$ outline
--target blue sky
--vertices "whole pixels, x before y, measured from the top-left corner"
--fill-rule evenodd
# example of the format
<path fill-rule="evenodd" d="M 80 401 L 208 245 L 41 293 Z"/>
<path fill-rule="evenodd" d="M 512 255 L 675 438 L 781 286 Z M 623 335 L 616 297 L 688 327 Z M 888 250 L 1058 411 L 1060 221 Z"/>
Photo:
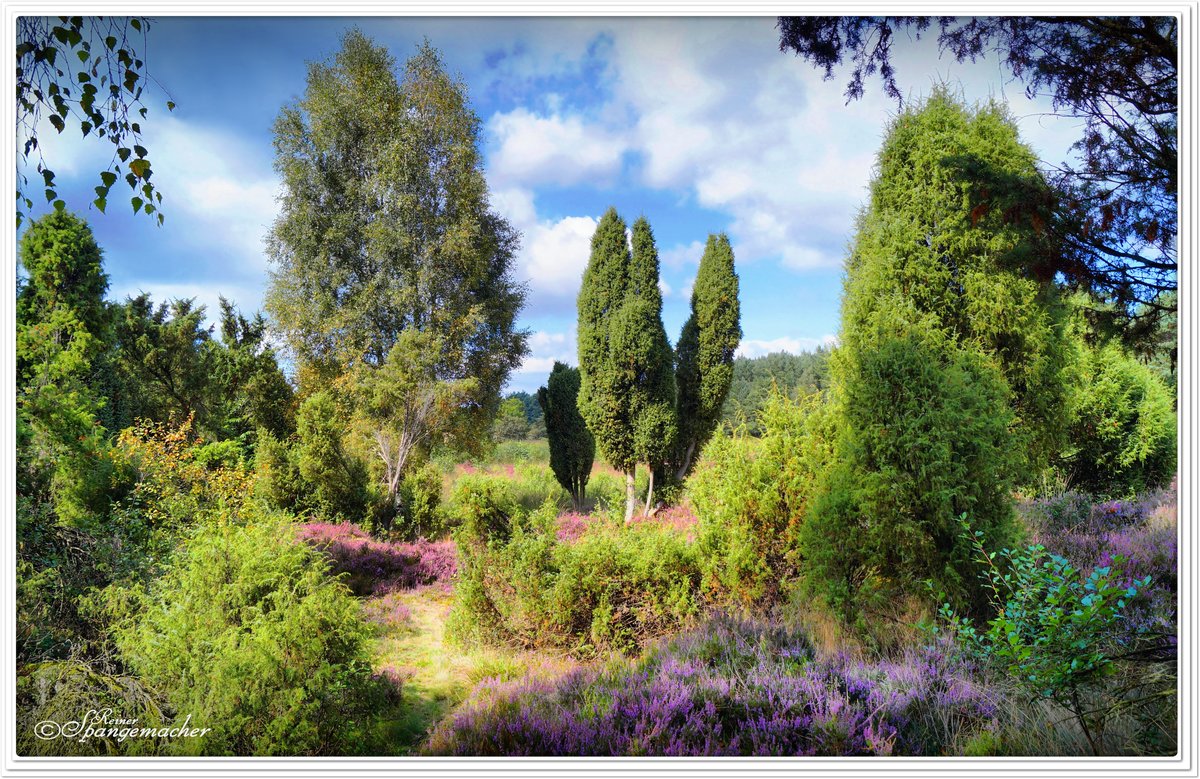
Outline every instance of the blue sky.
<path fill-rule="evenodd" d="M 493 205 L 523 233 L 517 274 L 529 283 L 529 298 L 520 322 L 531 331 L 531 355 L 510 380 L 509 389 L 536 390 L 556 359 L 575 363 L 574 303 L 596 220 L 611 204 L 630 222 L 643 213 L 654 228 L 662 261 L 665 326 L 673 339 L 687 316 L 690 285 L 707 235 L 724 230 L 732 239 L 740 278 L 744 355 L 803 350 L 833 339 L 837 332 L 842 260 L 869 183 L 874 156 L 896 107 L 872 80 L 862 101 L 844 104 L 845 73 L 828 82 L 808 63 L 780 52 L 773 18 L 501 18 L 158 18 L 151 25 L 146 66 L 178 106 L 170 115 L 153 96 L 145 134 L 167 218 L 163 228 L 121 206 L 115 187 L 107 215 L 86 207 L 111 148 L 43 127 L 39 132 L 47 162 L 57 173 L 58 193 L 91 223 L 104 252 L 114 300 L 145 290 L 157 300 L 192 296 L 213 311 L 221 293 L 248 312 L 260 308 L 268 265 L 261 242 L 275 216 L 278 182 L 272 168 L 271 126 L 280 109 L 303 93 L 307 63 L 334 55 L 344 30 L 356 25 L 403 62 L 424 37 L 442 52 L 448 68 L 462 76 L 484 130 L 481 140 Z M 1049 116 L 1048 103 L 1026 100 L 1021 84 L 1006 82 L 995 59 L 965 66 L 938 57 L 935 41 L 910 42 L 902 38 L 894 47 L 899 81 L 912 99 L 945 81 L 971 103 L 994 96 L 1007 100 L 1026 140 L 1044 161 L 1059 162 L 1079 133 L 1078 122 Z"/>

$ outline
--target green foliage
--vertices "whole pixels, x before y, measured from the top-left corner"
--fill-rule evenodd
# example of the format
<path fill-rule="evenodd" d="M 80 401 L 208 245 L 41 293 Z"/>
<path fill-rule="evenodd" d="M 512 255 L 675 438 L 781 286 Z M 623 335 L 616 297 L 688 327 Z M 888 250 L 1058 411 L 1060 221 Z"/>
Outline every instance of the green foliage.
<path fill-rule="evenodd" d="M 699 613 L 699 563 L 694 545 L 676 531 L 649 523 L 599 523 L 572 544 L 556 539 L 555 506 L 549 503 L 530 514 L 518 509 L 506 515 L 495 515 L 491 523 L 467 522 L 455 533 L 459 551 L 459 573 L 448 631 L 457 640 L 559 648 L 586 656 L 607 650 L 632 650 L 684 625 Z M 508 529 L 504 534 L 491 530 L 497 524 Z"/>
<path fill-rule="evenodd" d="M 19 254 L 21 264 L 28 276 L 21 285 L 17 300 L 17 326 L 30 326 L 41 320 L 52 310 L 71 310 L 84 330 L 96 339 L 101 339 L 106 323 L 106 312 L 103 297 L 108 288 L 108 278 L 102 267 L 102 254 L 87 223 L 69 211 L 55 211 L 31 223 L 20 239 Z M 18 365 L 27 364 L 28 357 L 23 359 L 18 348 Z"/>
<path fill-rule="evenodd" d="M 924 593 L 920 583 L 931 579 L 961 607 L 981 608 L 972 555 L 959 537 L 957 517 L 969 510 L 991 549 L 1008 541 L 1014 531 L 1011 491 L 1017 466 L 1010 430 L 1012 415 L 1007 387 L 999 370 L 984 354 L 960 348 L 929 326 L 905 325 L 898 312 L 891 321 L 879 319 L 879 327 L 896 333 L 885 341 L 879 333 L 867 340 L 873 347 L 835 350 L 832 365 L 837 421 L 830 468 L 825 472 L 799 539 L 805 590 L 825 602 L 851 624 Z"/>
<path fill-rule="evenodd" d="M 1019 141 L 1015 127 L 1000 107 L 992 105 L 971 111 L 939 90 L 921 106 L 904 111 L 893 123 L 880 153 L 868 209 L 863 215 L 848 263 L 843 302 L 841 342 L 849 351 L 871 348 L 871 338 L 892 335 L 872 325 L 873 320 L 894 310 L 911 311 L 965 348 L 991 356 L 1000 367 L 1011 394 L 1016 446 L 1026 457 L 1025 479 L 1035 478 L 1061 446 L 1065 430 L 1071 348 L 1065 330 L 1068 315 L 1052 278 L 1041 271 L 1055 256 L 1056 247 L 1045 226 L 1040 203 L 1049 196 L 1032 151 Z M 1001 184 L 1024 192 L 1010 202 L 998 203 L 983 194 L 990 188 L 997 191 Z"/>
<path fill-rule="evenodd" d="M 116 365 L 122 374 L 132 380 L 124 383 L 130 396 L 121 401 L 130 408 L 128 425 L 135 419 L 146 418 L 162 422 L 192 418 L 201 430 L 216 434 L 220 427 L 212 408 L 215 392 L 211 391 L 214 372 L 211 328 L 204 327 L 205 309 L 190 299 L 179 299 L 155 305 L 145 293 L 130 299 L 116 309 L 115 335 L 117 348 Z"/>
<path fill-rule="evenodd" d="M 166 700 L 177 723 L 190 716 L 193 725 L 212 729 L 205 737 L 174 740 L 172 748 L 195 754 L 341 754 L 364 750 L 363 736 L 373 697 L 367 646 L 369 630 L 345 586 L 331 578 L 320 553 L 294 540 L 290 519 L 264 514 L 247 526 L 212 526 L 193 535 L 167 572 L 144 592 L 114 593 L 115 640 L 125 662 Z"/>
<path fill-rule="evenodd" d="M 520 511 L 509 480 L 503 478 L 480 475 L 466 475 L 457 480 L 452 491 L 450 511 L 460 528 L 458 532 L 466 538 L 488 541 L 505 541 L 511 536 L 513 519 Z"/>
<path fill-rule="evenodd" d="M 580 384 L 580 371 L 556 361 L 549 376 L 546 387 L 539 388 L 537 396 L 545 421 L 550 451 L 550 466 L 560 485 L 570 494 L 574 508 L 578 511 L 582 509 L 594 459 L 595 441 L 577 407 Z"/>
<path fill-rule="evenodd" d="M 103 298 L 108 282 L 101 265 L 101 253 L 86 223 L 67 212 L 51 214 L 30 225 L 20 241 L 21 262 L 30 275 L 21 287 L 17 301 L 16 354 L 17 359 L 18 483 L 26 494 L 37 499 L 47 492 L 61 521 L 78 527 L 98 520 L 107 507 L 106 433 L 98 418 L 104 404 L 90 386 L 97 358 L 103 348 L 106 314 Z"/>
<path fill-rule="evenodd" d="M 778 391 L 770 396 L 761 413 L 762 438 L 756 440 L 741 427 L 730 436 L 717 436 L 707 444 L 701 463 L 688 482 L 687 491 L 699 519 L 698 542 L 705 589 L 713 599 L 756 609 L 769 608 L 785 596 L 798 573 L 796 553 L 797 536 L 810 506 L 817 479 L 829 460 L 830 408 L 814 395 L 799 402 L 791 401 Z"/>
<path fill-rule="evenodd" d="M 402 480 L 399 491 L 401 507 L 399 521 L 402 534 L 411 538 L 434 538 L 441 530 L 441 516 L 439 511 L 442 491 L 442 475 L 431 463 L 426 462 L 415 468 L 410 468 Z"/>
<path fill-rule="evenodd" d="M 647 464 L 652 474 L 663 467 L 670 457 L 672 444 L 678 436 L 679 421 L 675 407 L 676 385 L 674 371 L 674 355 L 662 322 L 662 297 L 659 285 L 659 260 L 652 229 L 644 215 L 634 222 L 631 233 L 632 243 L 629 295 L 642 302 L 633 309 L 639 314 L 628 323 L 631 331 L 640 332 L 636 371 L 639 375 L 636 403 L 640 406 L 635 431 L 635 448 L 639 459 Z M 613 350 L 619 356 L 631 333 L 613 333 Z"/>
<path fill-rule="evenodd" d="M 1116 342 L 1087 349 L 1083 382 L 1077 399 L 1070 433 L 1071 447 L 1066 453 L 1064 463 L 1071 486 L 1098 495 L 1113 497 L 1128 497 L 1145 490 L 1167 484 L 1176 471 L 1176 420 L 1171 392 L 1154 370 L 1125 354 Z"/>
<path fill-rule="evenodd" d="M 343 437 L 346 429 L 345 418 L 331 394 L 326 392 L 318 392 L 305 399 L 298 411 L 297 468 L 301 477 L 312 492 L 313 502 L 319 513 L 332 520 L 360 522 L 367 513 L 371 501 L 366 465 L 345 448 Z"/>
<path fill-rule="evenodd" d="M 635 417 L 632 410 L 632 388 L 619 381 L 613 361 L 611 322 L 622 308 L 628 291 L 631 256 L 626 237 L 626 225 L 614 208 L 609 208 L 602 217 L 592 238 L 589 262 L 584 274 L 578 299 L 578 348 L 580 379 L 578 408 L 595 438 L 599 452 L 612 467 L 623 473 L 632 472 L 636 463 L 635 434 Z"/>
<path fill-rule="evenodd" d="M 677 387 L 676 412 L 680 425 L 674 458 L 675 477 L 681 481 L 692 468 L 695 454 L 702 449 L 717 427 L 734 377 L 734 353 L 741 339 L 738 278 L 734 268 L 734 257 L 727 235 L 709 235 L 697 273 L 691 299 L 692 314 L 683 327 L 676 351 L 676 381 Z"/>
<path fill-rule="evenodd" d="M 221 422 L 220 435 L 232 438 L 251 437 L 259 427 L 278 437 L 285 437 L 295 430 L 295 406 L 292 388 L 279 366 L 273 348 L 268 345 L 266 321 L 260 313 L 249 319 L 238 313 L 233 305 L 222 297 L 220 301 L 220 342 L 213 341 L 213 374 L 211 378 L 216 389 L 212 403 L 215 417 Z"/>
<path fill-rule="evenodd" d="M 959 645 L 973 656 L 1004 670 L 1012 680 L 1034 698 L 1049 698 L 1074 714 L 1098 755 L 1097 727 L 1102 723 L 1101 711 L 1087 711 L 1080 694 L 1116 672 L 1113 654 L 1127 651 L 1128 631 L 1121 612 L 1150 582 L 1149 576 L 1121 585 L 1123 557 L 1115 556 L 1111 566 L 1095 567 L 1086 577 L 1063 557 L 1047 553 L 1042 546 L 986 552 L 981 531 L 972 532 L 964 514 L 961 519 L 964 539 L 969 540 L 981 567 L 993 616 L 981 631 L 967 618 L 957 616 L 949 603 L 943 603 L 938 613 L 942 621 L 948 624 Z"/>
<path fill-rule="evenodd" d="M 299 447 L 280 441 L 263 428 L 257 432 L 257 442 L 254 459 L 254 490 L 256 496 L 266 501 L 267 505 L 299 515 L 309 514 L 318 510 L 313 501 L 313 496 L 300 471 L 299 462 Z"/>
<path fill-rule="evenodd" d="M 759 413 L 775 389 L 796 400 L 824 390 L 829 386 L 828 364 L 830 349 L 819 346 L 815 351 L 793 355 L 782 351 L 755 358 L 736 357 L 733 364 L 733 377 L 729 392 L 722 410 L 721 421 L 732 428 L 744 423 L 751 435 L 761 435 L 762 430 L 759 424 Z"/>
<path fill-rule="evenodd" d="M 20 228 L 26 209 L 33 209 L 33 200 L 29 195 L 29 166 L 33 164 L 38 175 L 32 189 L 44 189 L 47 204 L 52 202 L 56 213 L 64 213 L 66 204 L 56 192 L 55 175 L 43 156 L 38 134 L 43 118 L 60 134 L 69 126 L 78 127 L 82 137 L 107 138 L 113 145 L 113 155 L 108 167 L 100 172 L 94 205 L 103 213 L 112 185 L 122 176 L 133 193 L 130 202 L 135 213 L 155 215 L 163 198 L 151 180 L 153 171 L 143 141 L 141 121 L 149 114 L 141 95 L 151 79 L 139 52 L 145 52 L 150 21 L 144 17 L 43 17 L 28 15 L 17 18 L 17 104 L 16 123 L 21 165 L 17 195 L 17 224 Z M 166 108 L 171 111 L 175 104 L 167 99 Z M 157 213 L 158 224 L 163 224 L 163 214 Z"/>
<path fill-rule="evenodd" d="M 448 75 L 437 52 L 426 43 L 405 64 L 398 79 L 393 58 L 356 29 L 345 34 L 341 51 L 329 62 L 310 65 L 304 97 L 281 112 L 274 126 L 276 165 L 282 179 L 281 213 L 268 242 L 273 268 L 266 306 L 308 375 L 340 378 L 348 391 L 365 440 L 383 464 L 379 478 L 393 501 L 410 454 L 438 439 L 468 450 L 483 446 L 506 379 L 527 351 L 526 334 L 514 325 L 525 294 L 513 277 L 517 232 L 489 207 L 478 139 L 480 122 L 469 106 L 464 84 Z"/>
<path fill-rule="evenodd" d="M 529 430 L 529 424 L 524 403 L 518 398 L 509 396 L 501 402 L 497 418 L 493 424 L 492 433 L 494 439 L 498 441 L 513 440 L 521 440 L 527 437 Z"/>

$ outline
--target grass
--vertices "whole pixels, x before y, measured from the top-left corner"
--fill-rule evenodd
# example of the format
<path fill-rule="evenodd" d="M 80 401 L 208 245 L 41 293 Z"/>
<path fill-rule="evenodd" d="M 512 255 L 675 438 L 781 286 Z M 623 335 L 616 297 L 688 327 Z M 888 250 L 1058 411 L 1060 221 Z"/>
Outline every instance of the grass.
<path fill-rule="evenodd" d="M 452 591 L 439 584 L 396 593 L 394 597 L 408 608 L 411 616 L 401 624 L 384 628 L 375 645 L 375 665 L 378 670 L 392 668 L 403 680 L 399 718 L 386 724 L 388 736 L 396 754 L 413 754 L 424 743 L 431 729 L 465 699 L 479 682 L 489 679 L 505 682 L 522 677 L 533 668 L 565 671 L 574 666 L 574 662 L 540 653 L 535 654 L 498 648 L 466 649 L 445 640 L 445 622 L 453 600 Z"/>

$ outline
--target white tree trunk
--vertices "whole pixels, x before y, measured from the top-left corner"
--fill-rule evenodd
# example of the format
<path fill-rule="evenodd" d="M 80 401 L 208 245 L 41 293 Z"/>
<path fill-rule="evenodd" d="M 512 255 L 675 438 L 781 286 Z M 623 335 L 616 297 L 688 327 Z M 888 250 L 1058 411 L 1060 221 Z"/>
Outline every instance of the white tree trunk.
<path fill-rule="evenodd" d="M 636 501 L 635 478 L 635 467 L 626 473 L 626 499 L 625 524 L 631 523 L 633 517 Z"/>
<path fill-rule="evenodd" d="M 653 467 L 650 467 L 649 476 L 649 485 L 646 498 L 644 513 L 647 517 L 651 516 L 651 511 L 654 488 L 654 471 Z"/>

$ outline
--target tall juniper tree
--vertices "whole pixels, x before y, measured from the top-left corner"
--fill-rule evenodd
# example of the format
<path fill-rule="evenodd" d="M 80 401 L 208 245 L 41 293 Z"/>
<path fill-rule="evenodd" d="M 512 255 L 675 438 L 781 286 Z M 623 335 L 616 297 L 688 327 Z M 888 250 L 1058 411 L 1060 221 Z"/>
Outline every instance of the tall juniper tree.
<path fill-rule="evenodd" d="M 578 299 L 578 350 L 580 377 L 579 410 L 595 438 L 598 449 L 607 462 L 626 477 L 626 520 L 631 519 L 635 500 L 634 479 L 637 456 L 635 441 L 636 419 L 634 404 L 634 387 L 626 374 L 617 370 L 613 356 L 611 328 L 624 307 L 629 286 L 630 249 L 626 237 L 626 225 L 614 208 L 609 208 L 602 217 L 592 238 L 589 262 L 584 274 Z"/>
<path fill-rule="evenodd" d="M 691 298 L 692 314 L 684 324 L 675 352 L 677 397 L 676 410 L 679 425 L 674 454 L 675 479 L 682 480 L 690 473 L 696 455 L 712 435 L 720 421 L 723 406 L 733 380 L 734 355 L 741 338 L 739 288 L 732 249 L 726 235 L 709 235 L 698 270 Z"/>
<path fill-rule="evenodd" d="M 654 474 L 669 459 L 679 424 L 674 406 L 676 390 L 673 366 L 674 356 L 661 319 L 662 297 L 659 285 L 659 261 L 652 230 L 647 219 L 641 216 L 633 225 L 629 288 L 626 302 L 627 316 L 617 321 L 626 323 L 629 329 L 619 334 L 620 342 L 615 345 L 635 376 L 637 417 L 635 425 L 635 447 L 638 459 L 647 464 L 650 474 L 645 511 L 651 511 L 654 491 Z"/>
<path fill-rule="evenodd" d="M 1062 442 L 1067 396 L 1066 368 L 1071 360 L 1062 303 L 1052 280 L 1034 272 L 1055 249 L 1047 234 L 1019 203 L 1003 209 L 972 207 L 977 170 L 1037 189 L 1040 181 L 1035 158 L 1002 110 L 990 105 L 972 112 L 941 92 L 895 119 L 878 158 L 878 172 L 847 263 L 839 349 L 831 357 L 832 400 L 838 422 L 833 459 L 802 528 L 800 542 L 807 586 L 851 621 L 873 607 L 892 608 L 906 596 L 922 597 L 926 580 L 963 606 L 981 606 L 974 581 L 979 568 L 961 530 L 960 519 L 965 513 L 990 549 L 1012 541 L 1011 488 L 1036 474 Z"/>
<path fill-rule="evenodd" d="M 537 400 L 543 413 L 549 443 L 551 468 L 560 484 L 571 496 L 574 510 L 581 511 L 584 503 L 586 487 L 594 460 L 595 441 L 579 411 L 577 403 L 580 386 L 580 371 L 556 361 L 545 386 L 538 389 Z"/>

